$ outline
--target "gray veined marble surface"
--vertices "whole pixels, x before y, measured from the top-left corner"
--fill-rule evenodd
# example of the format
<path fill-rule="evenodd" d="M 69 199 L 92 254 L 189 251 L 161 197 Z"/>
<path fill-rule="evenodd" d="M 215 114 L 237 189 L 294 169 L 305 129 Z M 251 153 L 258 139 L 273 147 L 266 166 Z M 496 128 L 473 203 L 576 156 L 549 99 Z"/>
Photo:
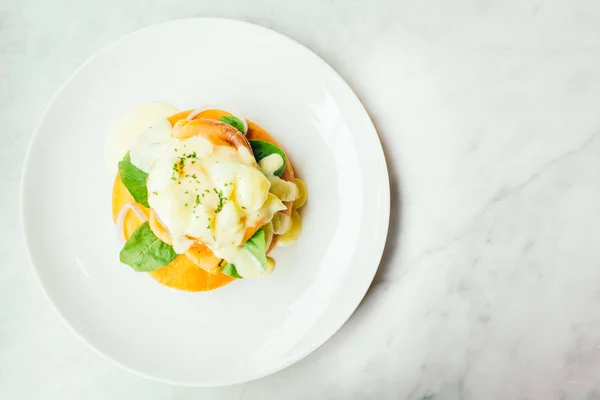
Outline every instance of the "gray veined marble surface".
<path fill-rule="evenodd" d="M 447 400 L 511 399 L 600 400 L 600 69 L 600 1 L 463 0 L 439 1 L 283 1 L 95 0 L 87 1 L 1 0 L 0 5 L 0 163 L 1 172 L 0 251 L 0 399 L 378 399 Z M 357 92 L 377 125 L 388 159 L 392 182 L 392 222 L 385 255 L 376 280 L 360 307 L 340 332 L 311 356 L 284 371 L 252 383 L 221 389 L 179 388 L 149 381 L 119 369 L 89 350 L 64 327 L 43 296 L 25 256 L 17 210 L 20 177 L 26 146 L 39 116 L 55 91 L 80 63 L 102 47 L 126 33 L 156 22 L 191 16 L 222 16 L 252 21 L 280 31 L 310 47 L 332 65 Z"/>

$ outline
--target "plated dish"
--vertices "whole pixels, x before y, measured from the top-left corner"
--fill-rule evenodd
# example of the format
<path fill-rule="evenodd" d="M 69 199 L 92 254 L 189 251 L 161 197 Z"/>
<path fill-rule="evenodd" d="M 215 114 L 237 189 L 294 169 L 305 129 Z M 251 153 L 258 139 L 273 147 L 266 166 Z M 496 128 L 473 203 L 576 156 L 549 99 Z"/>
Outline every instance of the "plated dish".
<path fill-rule="evenodd" d="M 168 103 L 150 103 L 137 106 L 114 127 L 107 143 L 107 158 L 112 165 L 120 157 L 112 194 L 112 212 L 119 239 L 124 243 L 119 255 L 120 261 L 138 272 L 146 272 L 159 283 L 173 288 L 190 291 L 206 291 L 216 289 L 237 279 L 265 277 L 272 273 L 277 262 L 267 255 L 276 245 L 290 245 L 300 236 L 303 222 L 298 211 L 306 202 L 307 192 L 305 183 L 296 177 L 289 157 L 270 134 L 254 122 L 224 110 L 202 108 L 178 112 Z"/>
<path fill-rule="evenodd" d="M 359 100 L 339 75 L 317 56 L 298 43 L 268 29 L 238 21 L 199 18 L 174 21 L 140 30 L 107 47 L 78 69 L 55 96 L 40 121 L 25 159 L 22 192 L 23 231 L 30 259 L 44 292 L 67 326 L 94 350 L 123 367 L 145 377 L 176 384 L 198 386 L 221 386 L 253 380 L 283 369 L 308 355 L 331 337 L 352 314 L 365 294 L 378 267 L 387 234 L 389 214 L 389 187 L 385 158 L 374 127 Z M 194 210 L 182 214 L 185 228 L 175 226 L 163 203 L 196 205 L 196 196 L 167 196 L 150 186 L 162 184 L 168 190 L 177 179 L 186 179 L 187 169 L 200 163 L 186 147 L 183 171 L 174 157 L 163 169 L 139 156 L 134 136 L 161 121 L 166 133 L 168 119 L 184 110 L 203 109 L 204 104 L 247 122 L 249 134 L 254 129 L 250 119 L 265 130 L 285 155 L 286 163 L 280 179 L 291 184 L 284 171 L 288 167 L 308 185 L 308 199 L 299 212 L 303 229 L 295 242 L 283 247 L 285 233 L 269 252 L 265 238 L 265 256 L 277 261 L 270 276 L 238 279 L 223 274 L 222 266 L 213 274 L 201 268 L 185 255 L 185 239 L 208 247 L 216 258 L 228 259 L 242 277 L 241 264 L 217 244 L 216 229 L 188 232 Z M 153 209 L 162 224 L 149 230 L 176 254 L 175 259 L 162 267 L 174 254 L 170 251 L 159 261 L 122 254 L 126 243 L 147 217 L 150 226 Z M 146 190 L 138 191 L 116 181 L 120 163 L 129 162 L 149 177 L 133 181 L 146 182 Z M 272 192 L 271 174 L 262 174 L 256 151 L 251 147 L 254 160 L 246 155 L 242 162 L 263 185 L 247 193 L 267 193 L 265 176 Z M 209 216 L 224 216 L 227 185 L 213 186 L 217 190 L 206 210 Z M 241 140 L 242 146 L 225 143 L 226 152 L 237 153 L 251 137 L 236 132 L 235 123 L 218 126 Z M 298 194 L 278 198 L 287 210 L 274 211 L 271 224 L 302 202 Z M 152 275 L 176 269 L 169 265 L 183 259 L 194 280 L 181 273 L 163 275 L 160 285 Z M 248 241 L 238 235 L 251 224 L 243 223 L 224 237 L 238 238 L 229 242 L 244 246 Z M 261 271 L 264 264 L 251 262 L 250 274 Z M 182 240 L 174 243 L 164 236 L 167 231 Z M 197 124 L 195 116 L 187 123 L 188 114 L 180 124 Z M 189 183 L 193 191 L 206 183 Z M 266 224 L 268 218 L 258 218 L 255 225 Z M 133 210 L 121 211 L 126 203 L 131 203 Z M 139 220 L 134 205 L 143 211 Z M 127 118 L 131 109 L 139 117 Z M 120 213 L 123 229 L 117 231 Z M 139 273 L 134 268 L 154 270 Z"/>

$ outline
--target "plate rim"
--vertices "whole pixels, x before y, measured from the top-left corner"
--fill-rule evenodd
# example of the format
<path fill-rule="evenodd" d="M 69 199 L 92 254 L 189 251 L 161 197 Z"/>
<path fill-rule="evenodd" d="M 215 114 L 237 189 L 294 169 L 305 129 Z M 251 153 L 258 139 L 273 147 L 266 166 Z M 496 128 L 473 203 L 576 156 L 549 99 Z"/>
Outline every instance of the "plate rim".
<path fill-rule="evenodd" d="M 300 42 L 284 34 L 260 24 L 233 18 L 209 17 L 190 17 L 169 20 L 145 26 L 130 32 L 110 42 L 95 52 L 79 65 L 59 87 L 47 104 L 39 118 L 29 141 L 23 161 L 23 169 L 21 174 L 19 202 L 19 221 L 22 227 L 22 235 L 29 264 L 33 270 L 37 283 L 51 307 L 63 323 L 75 336 L 103 358 L 131 373 L 147 379 L 173 385 L 189 387 L 222 387 L 251 382 L 268 376 L 288 368 L 310 355 L 331 339 L 348 321 L 357 309 L 367 293 L 380 266 L 388 236 L 391 214 L 390 181 L 387 163 L 382 143 L 376 128 L 366 108 L 354 90 L 332 66 L 315 52 Z M 382 161 L 382 182 L 381 193 L 383 197 L 381 203 L 380 216 L 382 220 L 381 233 L 383 239 L 374 247 L 373 254 L 374 267 L 364 285 L 357 290 L 356 300 L 352 302 L 338 324 L 327 330 L 325 338 L 316 345 L 312 344 L 295 356 L 278 365 L 250 375 L 246 378 L 213 383 L 166 379 L 161 377 L 148 374 L 130 367 L 100 350 L 78 331 L 67 319 L 53 300 L 45 287 L 32 256 L 32 246 L 26 227 L 25 188 L 30 172 L 30 159 L 33 147 L 38 137 L 42 125 L 55 102 L 79 72 L 111 48 L 133 36 L 144 33 L 144 31 L 162 26 L 178 24 L 185 21 L 195 21 L 201 24 L 208 21 L 242 26 L 245 28 L 261 30 L 270 35 L 274 35 L 290 45 L 295 46 L 305 52 L 324 67 L 338 83 L 348 90 L 360 107 L 360 111 L 367 120 L 372 130 L 368 135 L 374 135 Z"/>

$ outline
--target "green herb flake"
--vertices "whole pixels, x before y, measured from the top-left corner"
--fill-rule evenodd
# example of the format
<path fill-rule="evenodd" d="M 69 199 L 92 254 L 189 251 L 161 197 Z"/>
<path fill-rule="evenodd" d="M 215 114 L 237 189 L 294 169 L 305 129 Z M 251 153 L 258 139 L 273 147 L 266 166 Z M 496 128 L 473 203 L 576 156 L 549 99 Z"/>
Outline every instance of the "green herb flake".
<path fill-rule="evenodd" d="M 215 212 L 215 213 L 219 213 L 222 211 L 224 203 L 226 200 L 225 196 L 224 196 L 222 191 L 215 188 L 213 188 L 214 192 L 218 195 L 219 199 L 219 203 Z"/>
<path fill-rule="evenodd" d="M 174 163 L 172 168 L 173 170 L 171 179 L 175 181 L 180 172 L 177 161 L 176 163 Z"/>

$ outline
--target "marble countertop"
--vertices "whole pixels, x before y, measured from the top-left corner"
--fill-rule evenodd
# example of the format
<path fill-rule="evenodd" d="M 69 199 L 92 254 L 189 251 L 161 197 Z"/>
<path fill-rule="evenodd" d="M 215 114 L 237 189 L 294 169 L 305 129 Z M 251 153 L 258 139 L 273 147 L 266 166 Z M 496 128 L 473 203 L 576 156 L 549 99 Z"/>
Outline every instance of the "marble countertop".
<path fill-rule="evenodd" d="M 550 2 L 526 0 L 490 1 L 278 1 L 100 0 L 90 1 L 4 0 L 0 5 L 0 158 L 2 191 L 0 213 L 0 398 L 13 399 L 410 399 L 414 400 L 495 399 L 600 399 L 600 247 L 596 244 L 600 230 L 600 3 L 592 0 Z M 219 16 L 248 20 L 282 32 L 303 43 L 327 60 L 355 89 L 376 124 L 387 155 L 392 183 L 392 221 L 385 254 L 374 284 L 355 314 L 329 342 L 298 364 L 269 377 L 243 385 L 216 389 L 182 388 L 149 381 L 122 370 L 92 352 L 64 327 L 40 290 L 25 255 L 18 214 L 20 176 L 26 147 L 37 120 L 55 91 L 80 63 L 106 44 L 131 31 L 161 21 L 192 16 Z"/>

